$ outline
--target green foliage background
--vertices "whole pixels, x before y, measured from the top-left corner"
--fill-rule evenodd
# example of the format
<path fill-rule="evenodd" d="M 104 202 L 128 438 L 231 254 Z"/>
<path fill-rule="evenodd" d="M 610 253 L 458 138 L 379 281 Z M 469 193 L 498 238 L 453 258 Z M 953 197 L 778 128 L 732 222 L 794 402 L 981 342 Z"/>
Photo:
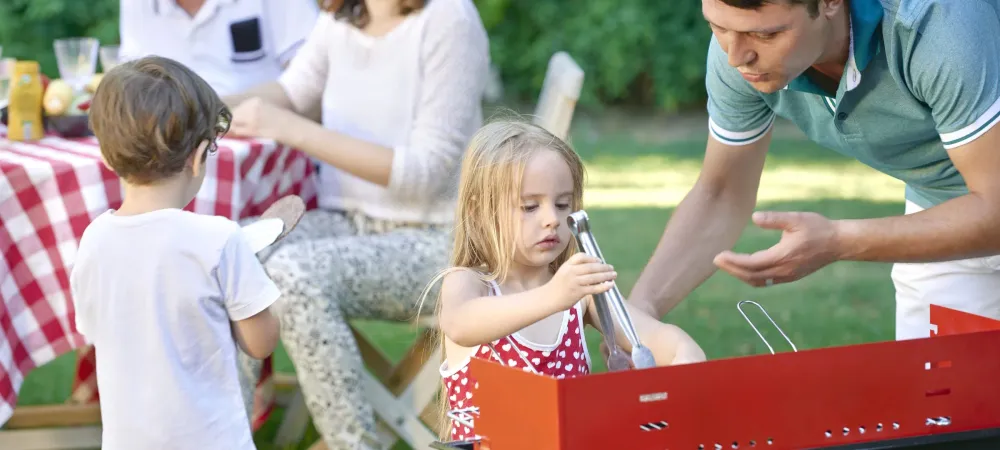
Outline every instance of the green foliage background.
<path fill-rule="evenodd" d="M 504 82 L 506 100 L 531 102 L 537 97 L 549 57 L 556 51 L 567 51 L 586 71 L 586 80 L 580 106 L 585 107 L 620 105 L 649 107 L 670 112 L 686 106 L 699 107 L 704 97 L 705 50 L 711 33 L 701 19 L 700 1 L 620 0 L 475 0 L 491 38 L 492 56 Z M 87 35 L 97 37 L 104 43 L 118 43 L 118 0 L 1 0 L 0 5 L 0 41 L 5 56 L 39 60 L 45 72 L 51 76 L 57 75 L 51 41 L 60 37 Z"/>

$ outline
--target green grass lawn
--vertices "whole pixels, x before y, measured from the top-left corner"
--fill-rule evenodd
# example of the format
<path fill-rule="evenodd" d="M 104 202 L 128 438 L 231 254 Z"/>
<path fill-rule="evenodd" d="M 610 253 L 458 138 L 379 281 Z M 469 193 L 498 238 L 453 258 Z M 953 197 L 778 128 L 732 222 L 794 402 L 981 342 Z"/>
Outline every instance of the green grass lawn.
<path fill-rule="evenodd" d="M 716 273 L 664 319 L 681 326 L 700 342 L 711 359 L 763 353 L 768 351 L 736 309 L 739 300 L 752 299 L 763 305 L 800 349 L 889 340 L 893 338 L 893 290 L 889 275 L 890 265 L 867 263 L 836 263 L 799 282 L 764 289 L 752 288 L 723 273 Z M 625 136 L 606 136 L 588 139 L 576 134 L 574 144 L 588 165 L 587 211 L 602 251 L 619 272 L 618 285 L 626 296 L 652 252 L 674 207 L 697 177 L 705 141 L 641 144 Z M 814 211 L 835 219 L 894 215 L 902 212 L 903 185 L 837 154 L 799 140 L 776 141 L 769 157 L 761 188 L 758 210 Z M 69 395 L 75 357 L 70 353 L 28 375 L 20 396 L 20 404 L 59 403 Z M 411 325 L 365 321 L 362 328 L 392 358 L 400 358 L 416 334 Z M 776 243 L 780 233 L 749 226 L 736 247 L 740 251 L 756 251 Z M 779 352 L 790 349 L 757 311 L 748 312 Z M 257 434 L 262 449 L 268 449 L 281 413 Z M 278 371 L 292 371 L 292 364 L 280 349 L 276 359 Z M 602 364 L 597 351 L 598 337 L 591 331 L 588 337 L 595 364 Z"/>

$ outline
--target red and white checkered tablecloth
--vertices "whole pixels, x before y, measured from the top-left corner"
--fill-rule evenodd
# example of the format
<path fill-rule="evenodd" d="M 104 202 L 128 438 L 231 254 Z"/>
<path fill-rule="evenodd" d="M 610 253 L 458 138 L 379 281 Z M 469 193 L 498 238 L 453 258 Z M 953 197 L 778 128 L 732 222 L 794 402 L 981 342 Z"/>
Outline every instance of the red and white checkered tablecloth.
<path fill-rule="evenodd" d="M 6 128 L 0 126 L 0 255 L 0 351 L 0 426 L 12 415 L 18 391 L 27 373 L 64 353 L 78 349 L 78 368 L 72 400 L 85 402 L 98 401 L 93 349 L 75 329 L 72 301 L 69 290 L 69 276 L 79 240 L 86 226 L 103 211 L 121 206 L 122 189 L 117 177 L 100 162 L 99 148 L 95 138 L 68 139 L 50 136 L 38 141 L 25 143 L 6 140 Z M 277 199 L 290 194 L 300 195 L 310 207 L 315 207 L 315 188 L 312 181 L 313 167 L 307 155 L 269 141 L 224 139 L 219 143 L 219 151 L 208 159 L 205 181 L 195 200 L 185 209 L 200 213 L 224 216 L 236 220 L 259 215 Z M 271 409 L 269 360 L 258 387 L 255 423 L 262 423 Z"/>

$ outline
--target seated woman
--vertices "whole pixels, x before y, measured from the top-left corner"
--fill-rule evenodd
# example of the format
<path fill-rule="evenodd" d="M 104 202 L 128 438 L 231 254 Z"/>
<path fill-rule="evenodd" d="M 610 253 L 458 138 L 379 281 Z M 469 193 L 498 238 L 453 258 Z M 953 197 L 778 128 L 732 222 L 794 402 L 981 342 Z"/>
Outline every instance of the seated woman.
<path fill-rule="evenodd" d="M 436 272 L 447 266 L 460 163 L 469 138 L 482 125 L 482 101 L 489 74 L 489 40 L 472 0 L 328 0 L 313 31 L 279 80 L 225 100 L 234 107 L 231 135 L 267 137 L 311 155 L 318 165 L 318 210 L 308 211 L 298 225 L 265 259 L 265 267 L 284 295 L 276 304 L 282 327 L 282 341 L 293 363 L 315 426 L 330 449 L 376 448 L 374 416 L 361 384 L 363 364 L 347 318 L 412 319 L 423 287 Z M 312 121 L 303 115 L 321 101 L 321 124 Z"/>

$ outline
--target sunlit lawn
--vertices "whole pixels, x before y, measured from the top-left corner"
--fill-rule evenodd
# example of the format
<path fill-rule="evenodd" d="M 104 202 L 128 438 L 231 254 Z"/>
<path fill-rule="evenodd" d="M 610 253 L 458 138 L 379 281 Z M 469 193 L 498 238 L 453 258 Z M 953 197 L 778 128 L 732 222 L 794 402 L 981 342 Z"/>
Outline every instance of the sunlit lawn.
<path fill-rule="evenodd" d="M 797 283 L 754 290 L 723 274 L 716 274 L 664 319 L 681 326 L 702 344 L 711 359 L 768 352 L 736 309 L 737 301 L 750 298 L 762 304 L 801 349 L 892 339 L 893 294 L 888 265 L 865 263 L 837 263 Z M 587 210 L 604 255 L 618 269 L 620 290 L 627 295 L 658 241 L 673 208 L 697 177 L 705 141 L 677 142 L 665 145 L 639 144 L 626 137 L 605 136 L 590 142 L 579 136 L 573 143 L 588 163 Z M 832 218 L 857 218 L 892 215 L 902 212 L 903 185 L 836 154 L 797 140 L 776 141 L 769 157 L 761 188 L 758 209 L 815 211 Z M 20 395 L 21 404 L 58 403 L 68 396 L 72 378 L 74 355 L 66 355 L 30 374 Z M 388 323 L 366 322 L 361 326 L 391 358 L 400 358 L 415 335 L 412 326 Z M 737 248 L 746 251 L 760 250 L 777 242 L 778 233 L 748 227 Z M 269 448 L 280 414 L 257 434 L 261 449 Z M 277 371 L 292 371 L 292 366 L 283 352 L 278 351 Z M 595 363 L 602 364 L 597 352 L 598 337 L 590 332 L 589 339 Z M 767 333 L 776 349 L 783 352 L 788 346 L 774 333 Z M 766 320 L 758 314 L 756 322 L 767 332 Z M 312 429 L 308 438 L 316 439 Z"/>

